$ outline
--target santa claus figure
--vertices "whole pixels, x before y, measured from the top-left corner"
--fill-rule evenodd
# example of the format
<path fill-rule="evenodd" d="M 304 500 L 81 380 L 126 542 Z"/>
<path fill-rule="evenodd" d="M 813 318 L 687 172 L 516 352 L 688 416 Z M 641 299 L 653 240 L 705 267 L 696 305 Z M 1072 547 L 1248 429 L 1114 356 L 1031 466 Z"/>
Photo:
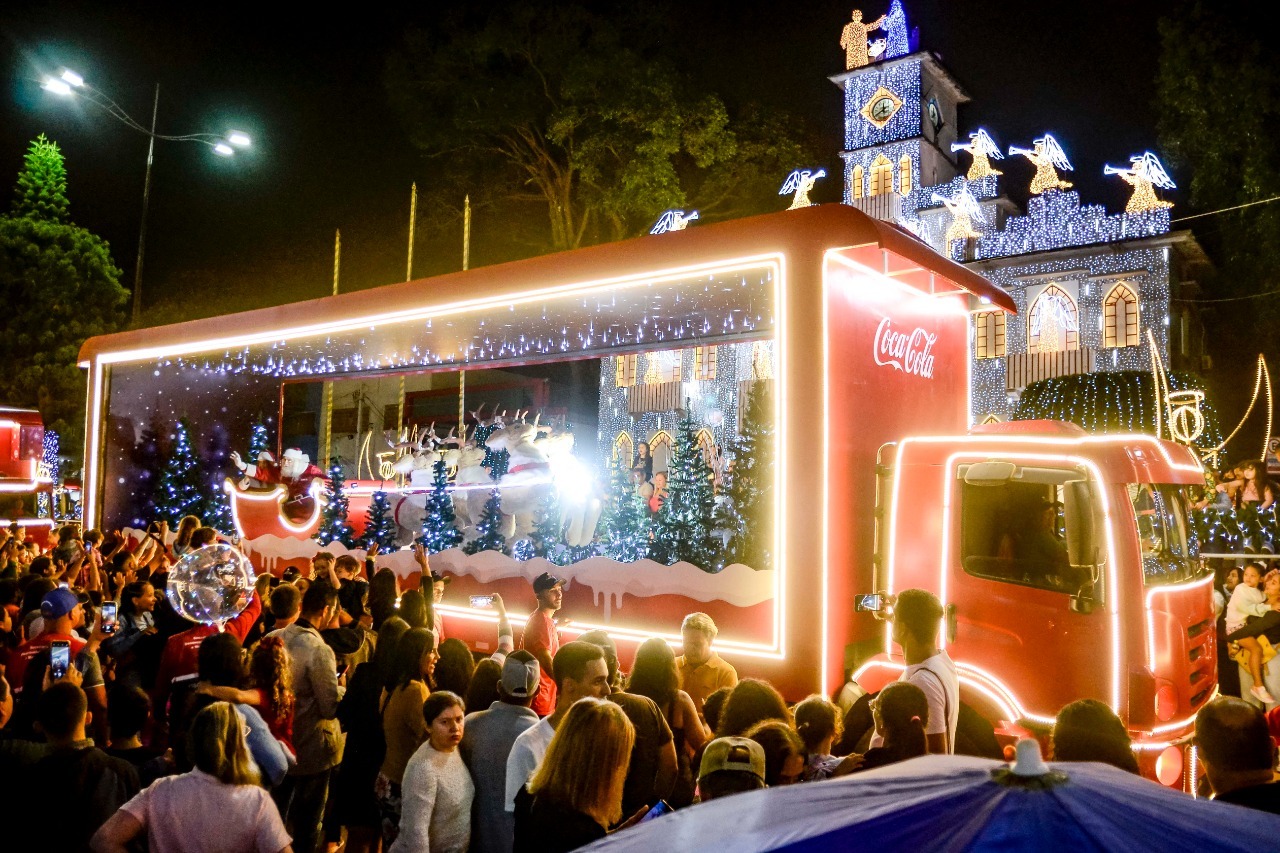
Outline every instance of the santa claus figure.
<path fill-rule="evenodd" d="M 288 489 L 288 496 L 283 506 L 286 515 L 295 520 L 309 517 L 314 509 L 314 498 L 311 492 L 312 483 L 326 476 L 318 467 L 311 463 L 309 457 L 298 448 L 290 448 L 284 452 L 281 462 L 277 465 L 267 453 L 260 454 L 257 465 L 247 465 L 235 451 L 230 458 L 245 479 L 264 485 L 282 484 Z"/>

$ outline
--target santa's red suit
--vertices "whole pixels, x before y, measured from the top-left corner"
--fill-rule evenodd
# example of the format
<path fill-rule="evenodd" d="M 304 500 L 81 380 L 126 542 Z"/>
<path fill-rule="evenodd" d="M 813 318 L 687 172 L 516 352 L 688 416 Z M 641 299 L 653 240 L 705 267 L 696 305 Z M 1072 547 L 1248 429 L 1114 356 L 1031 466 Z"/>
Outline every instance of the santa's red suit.
<path fill-rule="evenodd" d="M 280 465 L 261 461 L 256 465 L 247 465 L 243 470 L 244 476 L 268 485 L 281 484 L 286 486 L 289 495 L 283 507 L 287 515 L 297 518 L 309 516 L 314 508 L 314 499 L 311 494 L 311 488 L 314 481 L 325 477 L 324 472 L 310 461 L 308 456 L 295 447 L 284 452 Z"/>

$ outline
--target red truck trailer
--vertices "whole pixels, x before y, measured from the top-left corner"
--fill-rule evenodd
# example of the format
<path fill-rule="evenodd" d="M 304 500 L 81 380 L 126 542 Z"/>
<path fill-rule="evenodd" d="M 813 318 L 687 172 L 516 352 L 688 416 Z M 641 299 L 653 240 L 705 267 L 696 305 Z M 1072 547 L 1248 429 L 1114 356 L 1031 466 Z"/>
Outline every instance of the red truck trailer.
<path fill-rule="evenodd" d="M 767 514 L 756 526 L 767 538 L 768 558 L 716 566 L 597 555 L 548 562 L 494 550 L 446 550 L 432 556 L 432 569 L 453 577 L 442 606 L 448 633 L 483 651 L 493 645 L 494 614 L 467 606 L 471 593 L 500 592 L 518 621 L 534 606 L 529 581 L 548 569 L 568 579 L 564 613 L 575 620 L 566 635 L 601 627 L 618 640 L 625 665 L 636 642 L 659 635 L 678 647 L 680 620 L 691 611 L 709 612 L 721 628 L 716 648 L 744 674 L 770 679 L 792 700 L 838 689 L 851 671 L 868 690 L 898 676 L 902 665 L 882 622 L 853 608 L 855 595 L 917 586 L 935 591 L 948 607 L 944 642 L 960 666 L 963 701 L 998 733 L 1013 734 L 1022 718 L 1048 719 L 1073 698 L 1100 698 L 1126 719 L 1143 754 L 1163 758 L 1161 779 L 1174 781 L 1192 716 L 1216 685 L 1209 580 L 1187 549 L 1180 485 L 1199 481 L 1199 465 L 1187 449 L 1140 435 L 1092 439 L 1063 424 L 1032 423 L 968 429 L 972 311 L 1015 308 L 1008 294 L 902 231 L 845 206 L 833 204 L 744 219 L 252 312 L 88 340 L 81 355 L 90 375 L 85 522 L 92 525 L 127 515 L 128 443 L 158 404 L 197 423 L 216 406 L 284 410 L 283 384 L 371 376 L 422 376 L 459 393 L 484 369 L 533 376 L 543 367 L 590 359 L 595 433 L 577 435 L 598 457 L 631 460 L 634 445 L 668 446 L 685 411 L 698 421 L 700 441 L 729 446 L 751 388 L 768 382 L 774 456 Z M 1050 574 L 1021 564 L 1001 543 L 1008 526 L 1039 501 L 1061 506 L 1053 519 L 1069 551 L 1069 569 Z M 272 517 L 244 525 L 251 512 L 237 514 L 256 564 L 276 571 L 319 550 L 308 529 L 270 511 L 278 497 L 247 496 Z M 378 558 L 412 584 L 418 572 L 408 552 Z M 562 488 L 563 500 L 590 498 L 599 481 Z"/>
<path fill-rule="evenodd" d="M 0 406 L 0 525 L 7 526 L 15 523 L 26 530 L 27 535 L 42 542 L 46 539 L 54 524 L 51 517 L 41 517 L 39 504 L 40 496 L 52 502 L 54 486 L 53 478 L 43 465 L 45 429 L 39 410 Z"/>

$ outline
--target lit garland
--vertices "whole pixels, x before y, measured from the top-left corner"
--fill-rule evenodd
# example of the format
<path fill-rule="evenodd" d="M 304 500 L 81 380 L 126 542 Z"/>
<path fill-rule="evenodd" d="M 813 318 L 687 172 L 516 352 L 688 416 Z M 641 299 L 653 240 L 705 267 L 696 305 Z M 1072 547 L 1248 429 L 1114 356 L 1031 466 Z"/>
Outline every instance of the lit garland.
<path fill-rule="evenodd" d="M 53 518 L 57 521 L 57 503 L 53 498 L 60 495 L 63 491 L 59 450 L 60 440 L 56 431 L 46 429 L 43 434 L 42 458 L 38 470 L 38 477 L 50 479 L 52 486 L 52 494 L 43 492 L 37 494 L 37 515 L 41 518 Z"/>
<path fill-rule="evenodd" d="M 922 58 L 913 58 L 871 67 L 844 80 L 845 148 L 846 152 L 920 136 L 921 131 L 922 91 Z M 874 95 L 882 88 L 890 92 L 902 103 L 887 122 L 879 127 L 863 116 L 862 112 L 872 101 Z"/>

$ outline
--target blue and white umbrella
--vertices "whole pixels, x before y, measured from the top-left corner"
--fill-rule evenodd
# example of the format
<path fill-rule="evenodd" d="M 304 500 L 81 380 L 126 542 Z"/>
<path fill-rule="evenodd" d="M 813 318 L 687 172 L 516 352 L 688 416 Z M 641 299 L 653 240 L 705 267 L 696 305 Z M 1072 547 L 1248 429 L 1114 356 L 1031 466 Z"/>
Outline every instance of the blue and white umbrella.
<path fill-rule="evenodd" d="M 1020 744 L 1017 769 L 986 759 L 956 756 L 928 756 L 835 780 L 793 785 L 732 796 L 692 807 L 614 834 L 584 849 L 592 851 L 642 851 L 728 853 L 866 850 L 873 851 L 985 851 L 1043 853 L 1047 851 L 1238 851 L 1250 853 L 1280 849 L 1280 816 L 1192 797 L 1107 765 L 1092 763 L 1043 763 L 1030 741 Z"/>

